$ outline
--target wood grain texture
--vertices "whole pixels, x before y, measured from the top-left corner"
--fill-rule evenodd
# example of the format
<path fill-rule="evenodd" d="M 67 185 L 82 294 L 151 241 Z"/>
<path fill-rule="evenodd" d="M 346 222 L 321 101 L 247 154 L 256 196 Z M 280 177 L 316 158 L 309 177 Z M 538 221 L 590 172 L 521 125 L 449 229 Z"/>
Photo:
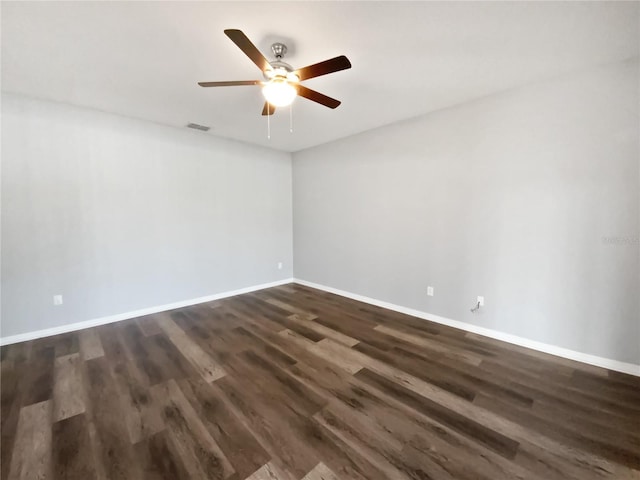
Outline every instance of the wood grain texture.
<path fill-rule="evenodd" d="M 310 472 L 301 480 L 339 480 L 339 478 L 325 465 L 321 462 Z"/>
<path fill-rule="evenodd" d="M 0 395 L 1 399 L 0 412 L 1 437 L 0 442 L 0 478 L 8 478 L 9 470 L 20 412 L 22 405 L 22 396 L 24 384 L 23 378 L 28 367 L 28 360 L 31 348 L 30 342 L 0 347 L 1 360 L 0 384 Z"/>
<path fill-rule="evenodd" d="M 316 332 L 324 338 L 329 338 L 337 342 L 345 345 L 351 347 L 360 342 L 355 339 L 308 319 L 298 314 L 294 314 L 286 318 L 294 323 L 305 327 Z"/>
<path fill-rule="evenodd" d="M 83 359 L 88 360 L 104 356 L 104 353 L 101 342 L 96 330 L 92 329 L 88 329 L 79 332 L 80 351 Z"/>
<path fill-rule="evenodd" d="M 153 435 L 138 443 L 134 447 L 136 457 L 141 467 L 142 478 L 146 480 L 182 480 L 192 478 L 187 469 L 178 455 L 171 439 L 166 430 Z"/>
<path fill-rule="evenodd" d="M 247 480 L 280 480 L 285 478 L 286 474 L 281 471 L 275 464 L 269 462 L 254 472 L 251 476 L 247 477 Z"/>
<path fill-rule="evenodd" d="M 52 432 L 51 427 L 52 423 L 51 414 L 52 405 L 50 399 L 42 402 L 29 405 L 21 409 L 18 424 L 10 471 L 8 476 L 9 480 L 46 479 L 51 477 L 51 458 L 52 444 L 51 440 Z"/>
<path fill-rule="evenodd" d="M 163 317 L 156 320 L 160 327 L 167 335 L 171 341 L 186 358 L 187 358 L 206 381 L 213 381 L 223 377 L 226 373 L 223 368 L 208 355 L 191 339 L 184 332 L 171 318 Z"/>
<path fill-rule="evenodd" d="M 84 392 L 82 388 L 82 382 L 80 356 L 77 352 L 73 354 L 67 355 L 55 359 L 53 398 L 53 420 L 56 422 L 85 412 L 85 405 Z"/>
<path fill-rule="evenodd" d="M 84 413 L 55 422 L 52 429 L 52 454 L 53 478 L 69 480 L 91 480 L 98 479 L 94 461 L 87 421 Z"/>
<path fill-rule="evenodd" d="M 107 478 L 115 480 L 132 480 L 140 477 L 139 465 L 133 453 L 133 448 L 128 438 L 126 417 L 123 413 L 123 402 L 112 374 L 108 359 L 104 357 L 100 357 L 85 362 L 85 390 L 90 406 L 90 418 L 98 455 L 96 456 L 97 470 L 105 472 Z"/>
<path fill-rule="evenodd" d="M 160 409 L 169 433 L 174 440 L 174 444 L 180 458 L 193 478 L 207 478 L 224 480 L 230 478 L 235 472 L 229 461 L 202 422 L 182 391 L 174 380 L 153 387 L 152 394 Z"/>
<path fill-rule="evenodd" d="M 418 479 L 449 480 L 640 480 L 640 379 L 529 350 L 295 284 L 291 284 L 85 330 L 1 348 L 1 479 L 173 480 L 180 479 L 257 480 L 395 480 Z"/>

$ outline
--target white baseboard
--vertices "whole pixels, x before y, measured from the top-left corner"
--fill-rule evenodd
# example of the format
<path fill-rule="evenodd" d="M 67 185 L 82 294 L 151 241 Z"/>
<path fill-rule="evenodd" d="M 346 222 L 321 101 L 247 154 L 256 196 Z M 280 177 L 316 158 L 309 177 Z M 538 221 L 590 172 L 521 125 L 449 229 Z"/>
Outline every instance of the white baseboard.
<path fill-rule="evenodd" d="M 289 278 L 273 282 L 251 286 L 236 290 L 224 292 L 202 297 L 142 309 L 74 323 L 26 333 L 0 338 L 0 345 L 6 345 L 69 332 L 106 324 L 175 309 L 216 300 L 241 294 L 255 291 L 290 283 L 294 282 L 292 278 Z"/>
<path fill-rule="evenodd" d="M 41 338 L 116 322 L 220 299 L 290 283 L 296 283 L 328 292 L 387 309 L 492 338 L 553 355 L 600 367 L 633 375 L 640 376 L 640 365 L 622 362 L 576 351 L 520 337 L 514 335 L 435 315 L 327 286 L 295 278 L 289 278 L 277 281 L 192 299 L 172 303 L 64 325 L 36 331 L 0 338 L 0 346 Z"/>
<path fill-rule="evenodd" d="M 514 335 L 435 315 L 357 294 L 299 279 L 294 278 L 293 282 L 302 285 L 321 290 L 394 311 L 398 312 L 488 337 L 553 355 L 588 364 L 633 375 L 640 376 L 640 365 L 632 364 L 580 352 L 520 337 Z"/>

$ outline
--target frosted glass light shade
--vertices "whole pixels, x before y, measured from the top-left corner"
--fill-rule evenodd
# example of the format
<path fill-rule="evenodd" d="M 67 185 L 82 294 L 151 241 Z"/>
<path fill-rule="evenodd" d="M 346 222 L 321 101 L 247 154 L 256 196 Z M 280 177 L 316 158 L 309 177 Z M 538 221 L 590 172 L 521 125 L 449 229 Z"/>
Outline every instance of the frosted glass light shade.
<path fill-rule="evenodd" d="M 290 83 L 283 79 L 273 79 L 266 84 L 262 89 L 263 97 L 272 105 L 278 107 L 282 107 L 290 105 L 297 95 L 297 91 Z"/>

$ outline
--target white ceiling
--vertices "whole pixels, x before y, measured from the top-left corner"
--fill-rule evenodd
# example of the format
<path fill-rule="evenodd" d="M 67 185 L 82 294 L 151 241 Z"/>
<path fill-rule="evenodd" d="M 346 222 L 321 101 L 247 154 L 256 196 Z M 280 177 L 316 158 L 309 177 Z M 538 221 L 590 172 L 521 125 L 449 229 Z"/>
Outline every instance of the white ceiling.
<path fill-rule="evenodd" d="M 178 126 L 193 122 L 212 126 L 212 134 L 288 151 L 295 151 L 524 84 L 595 65 L 628 59 L 639 54 L 639 2 L 184 2 L 131 2 L 2 2 L 2 90 L 9 91 Z M 298 97 L 293 106 L 294 133 L 290 135 L 288 109 L 282 109 L 271 119 L 272 139 L 266 139 L 266 119 L 260 115 L 263 101 L 259 87 L 200 88 L 196 81 L 242 80 L 261 79 L 260 71 L 223 33 L 224 28 L 241 28 L 266 56 L 273 41 L 282 39 L 290 47 L 286 60 L 297 68 L 342 54 L 351 59 L 353 69 L 306 81 L 307 86 L 343 101 L 335 111 Z"/>

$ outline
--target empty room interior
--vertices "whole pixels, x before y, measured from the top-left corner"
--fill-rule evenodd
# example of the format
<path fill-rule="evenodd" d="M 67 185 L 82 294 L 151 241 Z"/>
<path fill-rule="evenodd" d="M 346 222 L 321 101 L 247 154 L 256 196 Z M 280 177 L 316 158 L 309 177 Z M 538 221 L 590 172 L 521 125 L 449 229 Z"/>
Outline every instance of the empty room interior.
<path fill-rule="evenodd" d="M 1 480 L 513 480 L 640 480 L 640 1 L 406 2 L 1 1 L 1 423 L 0 476 Z"/>

